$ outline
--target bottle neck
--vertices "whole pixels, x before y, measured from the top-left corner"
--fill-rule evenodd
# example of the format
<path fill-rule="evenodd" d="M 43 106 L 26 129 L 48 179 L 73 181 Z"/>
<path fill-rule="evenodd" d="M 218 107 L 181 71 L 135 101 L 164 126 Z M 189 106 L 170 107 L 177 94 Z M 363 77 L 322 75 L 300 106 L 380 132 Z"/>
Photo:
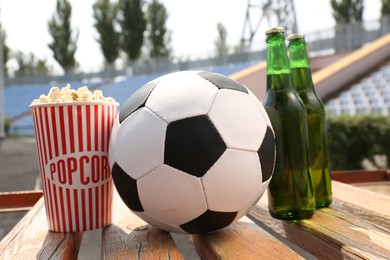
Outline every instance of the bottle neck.
<path fill-rule="evenodd" d="M 310 68 L 293 68 L 291 69 L 292 81 L 293 85 L 298 93 L 302 91 L 312 91 L 314 90 L 313 85 Z"/>
<path fill-rule="evenodd" d="M 286 47 L 284 33 L 272 33 L 267 36 L 266 40 L 267 46 L 267 89 L 281 90 L 291 88 L 291 72 L 288 60 Z"/>
<path fill-rule="evenodd" d="M 288 46 L 290 55 L 290 65 L 291 69 L 296 68 L 308 68 L 310 69 L 307 52 L 306 51 L 306 43 L 304 39 L 297 39 L 290 41 L 290 42 Z"/>
<path fill-rule="evenodd" d="M 298 92 L 303 91 L 308 91 L 313 90 L 313 85 L 308 57 L 306 49 L 306 43 L 304 39 L 295 39 L 289 42 L 288 48 L 290 55 L 290 64 L 293 83 L 294 87 Z"/>

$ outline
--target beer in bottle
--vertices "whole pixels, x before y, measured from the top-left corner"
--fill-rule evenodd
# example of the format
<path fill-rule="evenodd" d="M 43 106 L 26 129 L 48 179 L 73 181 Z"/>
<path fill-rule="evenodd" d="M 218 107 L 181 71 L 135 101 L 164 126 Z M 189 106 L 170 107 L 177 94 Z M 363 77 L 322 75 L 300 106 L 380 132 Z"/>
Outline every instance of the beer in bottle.
<path fill-rule="evenodd" d="M 274 218 L 292 220 L 310 218 L 314 213 L 316 208 L 311 180 L 311 170 L 309 166 L 308 133 L 306 118 L 306 111 L 302 102 L 292 85 L 291 73 L 285 43 L 284 27 L 275 27 L 266 31 L 267 55 L 267 89 L 263 104 L 269 116 L 275 132 L 276 140 L 276 159 L 274 173 L 268 187 L 268 205 L 270 213 Z"/>
<path fill-rule="evenodd" d="M 326 115 L 323 103 L 316 93 L 313 85 L 310 67 L 306 49 L 306 43 L 303 34 L 292 34 L 287 37 L 289 42 L 288 46 L 290 55 L 290 65 L 293 84 L 296 90 L 304 104 L 307 114 L 307 118 L 309 138 L 310 164 L 311 163 L 313 189 L 315 195 L 316 207 L 319 208 L 328 206 L 332 202 L 331 177 L 327 137 L 326 126 Z"/>

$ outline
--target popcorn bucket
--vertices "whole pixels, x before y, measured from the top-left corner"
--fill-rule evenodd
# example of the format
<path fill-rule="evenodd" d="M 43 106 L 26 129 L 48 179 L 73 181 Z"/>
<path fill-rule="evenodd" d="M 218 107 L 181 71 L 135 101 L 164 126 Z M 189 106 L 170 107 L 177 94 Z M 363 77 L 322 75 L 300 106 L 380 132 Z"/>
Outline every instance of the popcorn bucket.
<path fill-rule="evenodd" d="M 32 110 L 40 171 L 48 225 L 50 230 L 61 232 L 77 232 L 101 228 L 111 223 L 112 213 L 112 195 L 113 191 L 111 174 L 108 159 L 108 144 L 111 130 L 117 111 L 118 102 L 75 102 L 73 103 L 62 103 L 34 104 L 30 106 Z"/>

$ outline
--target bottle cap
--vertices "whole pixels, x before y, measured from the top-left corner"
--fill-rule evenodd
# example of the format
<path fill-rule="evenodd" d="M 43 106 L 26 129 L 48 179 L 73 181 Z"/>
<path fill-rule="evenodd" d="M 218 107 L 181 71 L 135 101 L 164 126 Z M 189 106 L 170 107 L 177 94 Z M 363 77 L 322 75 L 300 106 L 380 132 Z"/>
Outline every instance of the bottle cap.
<path fill-rule="evenodd" d="M 291 41 L 297 39 L 305 39 L 305 35 L 301 33 L 293 33 L 295 34 L 290 34 L 287 38 L 288 41 Z"/>
<path fill-rule="evenodd" d="M 282 27 L 274 27 L 270 28 L 265 31 L 265 35 L 267 35 L 273 33 L 284 33 L 285 31 L 286 30 Z"/>

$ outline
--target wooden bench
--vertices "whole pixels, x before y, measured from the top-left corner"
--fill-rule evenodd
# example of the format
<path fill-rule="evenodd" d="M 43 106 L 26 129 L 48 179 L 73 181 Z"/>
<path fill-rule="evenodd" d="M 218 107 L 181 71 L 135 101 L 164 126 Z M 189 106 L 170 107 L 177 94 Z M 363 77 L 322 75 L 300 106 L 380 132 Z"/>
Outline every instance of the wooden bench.
<path fill-rule="evenodd" d="M 355 187 L 348 184 L 332 181 L 334 200 L 330 207 L 316 211 L 312 219 L 299 221 L 283 221 L 274 219 L 268 214 L 266 193 L 253 209 L 243 219 L 227 228 L 218 232 L 208 234 L 188 236 L 201 259 L 299 259 L 308 258 L 331 259 L 349 258 L 378 259 L 390 259 L 390 197 Z M 183 259 L 182 254 L 176 245 L 170 233 L 161 231 L 147 224 L 129 211 L 116 193 L 114 200 L 114 218 L 112 224 L 102 230 L 102 245 L 100 249 L 102 259 Z M 76 259 L 82 239 L 83 233 L 57 233 L 48 231 L 43 201 L 42 197 L 25 216 L 3 239 L 0 243 L 0 259 L 29 259 L 33 258 L 42 259 Z"/>

